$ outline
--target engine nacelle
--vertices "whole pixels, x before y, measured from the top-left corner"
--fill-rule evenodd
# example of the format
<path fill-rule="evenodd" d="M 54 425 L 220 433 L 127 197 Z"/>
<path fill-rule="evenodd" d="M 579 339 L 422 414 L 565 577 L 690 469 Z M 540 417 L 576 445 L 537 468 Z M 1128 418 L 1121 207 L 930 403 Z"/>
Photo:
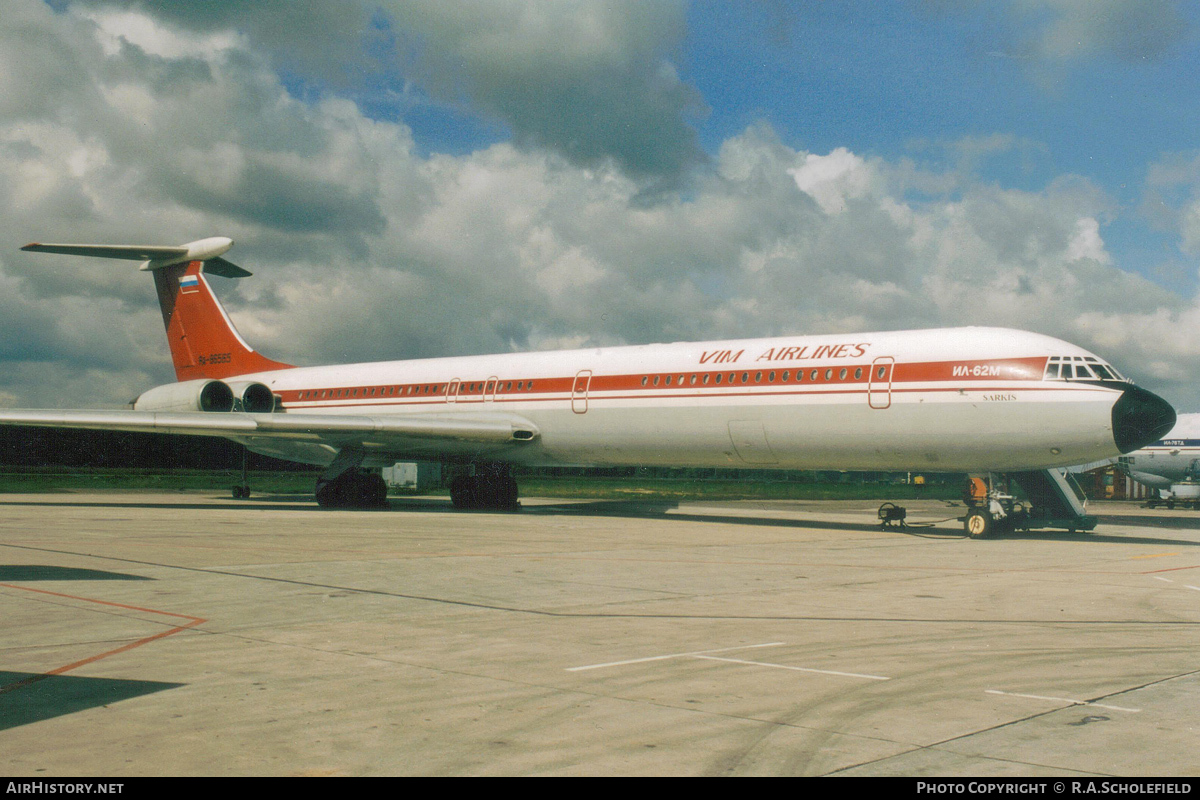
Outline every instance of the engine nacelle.
<path fill-rule="evenodd" d="M 1157 475 L 1136 471 L 1131 471 L 1127 473 L 1136 481 L 1148 487 L 1161 490 L 1169 489 L 1172 483 L 1171 479 Z"/>
<path fill-rule="evenodd" d="M 227 382 L 233 397 L 233 410 L 254 413 L 269 413 L 274 411 L 276 403 L 275 395 L 269 387 L 262 383 L 250 381 L 231 381 Z"/>
<path fill-rule="evenodd" d="M 134 401 L 133 408 L 140 411 L 163 412 L 230 412 L 234 406 L 234 395 L 229 386 L 222 381 L 207 379 L 198 379 L 190 381 L 159 386 L 142 394 Z"/>

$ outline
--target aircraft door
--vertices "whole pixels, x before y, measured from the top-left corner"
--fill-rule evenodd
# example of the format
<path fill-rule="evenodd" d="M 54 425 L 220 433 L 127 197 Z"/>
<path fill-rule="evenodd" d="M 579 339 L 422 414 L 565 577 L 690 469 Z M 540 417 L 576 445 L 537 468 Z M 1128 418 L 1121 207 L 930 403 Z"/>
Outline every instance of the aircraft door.
<path fill-rule="evenodd" d="M 449 383 L 447 390 L 446 401 L 449 403 L 456 403 L 457 401 L 458 391 L 461 384 L 460 379 L 456 378 Z"/>
<path fill-rule="evenodd" d="M 572 388 L 571 401 L 572 411 L 577 414 L 583 414 L 587 412 L 588 408 L 588 392 L 592 375 L 591 370 L 581 370 L 575 377 Z"/>
<path fill-rule="evenodd" d="M 885 409 L 890 407 L 891 403 L 892 380 L 894 365 L 894 357 L 877 357 L 872 363 L 868 386 L 868 402 L 870 407 L 876 409 Z"/>
<path fill-rule="evenodd" d="M 483 400 L 488 403 L 494 402 L 499 382 L 497 376 L 492 376 L 488 378 L 484 388 Z"/>

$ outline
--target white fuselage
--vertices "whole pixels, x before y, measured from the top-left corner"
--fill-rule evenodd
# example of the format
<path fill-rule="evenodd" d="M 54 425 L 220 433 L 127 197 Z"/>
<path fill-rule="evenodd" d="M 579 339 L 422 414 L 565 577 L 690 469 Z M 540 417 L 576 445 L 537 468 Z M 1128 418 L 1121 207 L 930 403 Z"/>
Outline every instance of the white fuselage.
<path fill-rule="evenodd" d="M 284 369 L 244 376 L 267 384 L 281 400 L 281 413 L 385 415 L 511 414 L 533 423 L 540 435 L 523 445 L 490 448 L 478 444 L 426 450 L 419 444 L 368 443 L 367 464 L 386 464 L 398 460 L 496 460 L 527 464 L 708 466 L 811 469 L 962 471 L 1040 469 L 1115 457 L 1113 408 L 1126 386 L 1103 361 L 1083 349 L 1050 337 L 1003 328 L 950 329 L 666 344 Z M 298 461 L 327 465 L 337 454 L 332 445 L 249 436 L 238 439 L 257 452 Z M 1089 381 L 1080 365 L 1077 379 L 1062 363 L 1093 364 Z"/>

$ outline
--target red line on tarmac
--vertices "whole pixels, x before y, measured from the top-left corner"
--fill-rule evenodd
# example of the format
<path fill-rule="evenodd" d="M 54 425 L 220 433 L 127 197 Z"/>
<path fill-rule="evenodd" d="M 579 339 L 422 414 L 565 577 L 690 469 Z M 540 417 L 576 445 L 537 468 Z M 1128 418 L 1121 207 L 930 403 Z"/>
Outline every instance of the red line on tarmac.
<path fill-rule="evenodd" d="M 62 674 L 113 655 L 128 651 L 204 623 L 206 619 L 197 617 L 90 598 L 76 596 L 34 588 L 0 583 L 0 588 L 15 589 L 129 610 L 190 620 L 186 623 L 121 646 L 25 679 L 11 685 L 0 687 L 0 695 L 32 684 L 49 677 Z"/>

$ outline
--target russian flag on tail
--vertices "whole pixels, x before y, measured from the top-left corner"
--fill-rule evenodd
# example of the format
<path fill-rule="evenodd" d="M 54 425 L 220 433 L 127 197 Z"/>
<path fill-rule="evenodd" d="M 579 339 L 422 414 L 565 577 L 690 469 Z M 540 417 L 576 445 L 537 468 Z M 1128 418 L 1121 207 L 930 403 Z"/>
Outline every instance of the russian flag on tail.
<path fill-rule="evenodd" d="M 193 293 L 199 291 L 199 275 L 192 274 L 182 276 L 179 281 L 180 289 L 181 293 Z"/>

